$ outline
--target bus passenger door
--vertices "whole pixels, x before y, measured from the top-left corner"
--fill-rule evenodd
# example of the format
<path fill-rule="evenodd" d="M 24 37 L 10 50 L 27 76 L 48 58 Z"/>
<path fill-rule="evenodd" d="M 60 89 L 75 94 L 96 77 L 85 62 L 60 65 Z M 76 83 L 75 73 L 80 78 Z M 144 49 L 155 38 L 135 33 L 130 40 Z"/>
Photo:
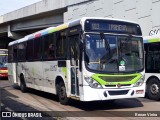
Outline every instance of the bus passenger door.
<path fill-rule="evenodd" d="M 17 64 L 18 66 L 17 61 L 17 48 L 18 47 L 14 46 L 13 51 L 13 61 L 15 61 L 11 64 L 13 64 L 13 77 L 14 81 L 13 79 L 14 83 L 17 83 L 19 84 L 17 85 L 21 84 L 17 82 L 20 82 L 18 81 L 17 70 L 17 66 L 18 68 Z"/>
<path fill-rule="evenodd" d="M 71 36 L 69 37 L 70 43 L 70 63 L 71 67 L 70 69 L 71 77 L 70 75 L 71 79 L 71 94 L 77 96 L 79 96 L 79 76 L 78 78 L 79 74 L 78 76 L 79 72 L 79 70 L 78 63 L 79 65 L 78 59 L 79 53 L 79 49 L 78 45 L 79 37 L 78 35 L 73 35 L 75 36 Z"/>

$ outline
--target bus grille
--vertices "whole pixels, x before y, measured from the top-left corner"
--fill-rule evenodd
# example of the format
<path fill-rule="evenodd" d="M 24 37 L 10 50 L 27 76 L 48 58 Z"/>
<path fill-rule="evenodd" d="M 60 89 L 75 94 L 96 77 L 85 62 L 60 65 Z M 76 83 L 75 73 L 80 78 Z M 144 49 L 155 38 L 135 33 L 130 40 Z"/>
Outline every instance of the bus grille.
<path fill-rule="evenodd" d="M 98 77 L 107 82 L 125 82 L 133 80 L 136 76 L 137 78 L 136 74 L 135 76 L 100 76 Z"/>
<path fill-rule="evenodd" d="M 126 95 L 127 94 L 129 90 L 120 90 L 118 91 L 109 91 L 107 92 L 111 95 Z"/>
<path fill-rule="evenodd" d="M 130 86 L 132 84 L 121 84 L 121 87 Z M 107 87 L 116 87 L 118 85 L 104 85 Z"/>

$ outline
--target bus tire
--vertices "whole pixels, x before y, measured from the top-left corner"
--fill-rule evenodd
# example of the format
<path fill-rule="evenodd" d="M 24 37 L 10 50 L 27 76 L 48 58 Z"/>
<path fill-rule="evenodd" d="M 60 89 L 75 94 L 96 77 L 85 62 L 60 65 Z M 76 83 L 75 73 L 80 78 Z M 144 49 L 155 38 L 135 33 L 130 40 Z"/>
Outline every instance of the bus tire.
<path fill-rule="evenodd" d="M 160 100 L 160 81 L 159 80 L 155 78 L 151 78 L 147 84 L 147 88 L 146 93 L 148 98 L 152 100 Z"/>
<path fill-rule="evenodd" d="M 109 104 L 113 104 L 115 101 L 116 100 L 107 100 L 106 102 Z"/>
<path fill-rule="evenodd" d="M 20 89 L 23 93 L 27 92 L 27 89 L 24 77 L 22 74 L 20 77 Z"/>
<path fill-rule="evenodd" d="M 58 85 L 58 97 L 61 104 L 66 105 L 69 103 L 69 98 L 67 97 L 65 85 L 63 82 L 60 82 Z"/>
<path fill-rule="evenodd" d="M 16 85 L 18 84 L 14 84 L 11 86 L 15 89 L 20 89 L 20 86 Z"/>

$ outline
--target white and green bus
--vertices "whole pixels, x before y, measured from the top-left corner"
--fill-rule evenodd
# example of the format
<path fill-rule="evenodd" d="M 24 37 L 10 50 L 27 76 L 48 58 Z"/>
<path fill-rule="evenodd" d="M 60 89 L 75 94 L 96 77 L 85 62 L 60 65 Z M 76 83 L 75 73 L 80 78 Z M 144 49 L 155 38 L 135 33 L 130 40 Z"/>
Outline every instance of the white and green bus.
<path fill-rule="evenodd" d="M 146 82 L 146 94 L 148 98 L 155 100 L 160 100 L 160 35 L 155 35 L 157 36 L 145 36 L 144 39 L 145 56 L 145 75 L 146 77 L 145 76 Z"/>
<path fill-rule="evenodd" d="M 21 39 L 9 43 L 8 66 L 9 71 L 8 74 L 9 80 L 14 84 L 19 85 L 23 93 L 29 88 L 30 88 L 51 93 L 58 95 L 60 103 L 67 104 L 70 98 L 83 101 L 111 100 L 116 99 L 129 98 L 144 97 L 145 92 L 144 69 L 144 55 L 143 40 L 140 26 L 136 23 L 124 20 L 101 18 L 84 17 L 80 19 L 61 25 L 43 30 L 27 36 Z"/>

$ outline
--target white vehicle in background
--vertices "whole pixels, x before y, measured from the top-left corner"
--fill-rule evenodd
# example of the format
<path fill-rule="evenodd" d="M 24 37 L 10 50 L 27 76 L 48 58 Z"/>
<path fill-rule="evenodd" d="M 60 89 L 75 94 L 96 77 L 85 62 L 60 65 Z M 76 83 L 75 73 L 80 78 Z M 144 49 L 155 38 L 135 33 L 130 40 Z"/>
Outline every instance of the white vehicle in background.
<path fill-rule="evenodd" d="M 49 28 L 27 36 L 19 40 L 14 41 L 10 43 L 8 48 L 9 52 L 8 67 L 9 71 L 8 75 L 10 81 L 14 84 L 18 84 L 24 93 L 29 88 L 31 88 L 59 95 L 60 103 L 67 104 L 69 99 L 70 98 L 82 101 L 108 100 L 128 98 L 144 97 L 145 93 L 144 68 L 144 57 L 143 40 L 140 26 L 137 23 L 124 20 L 101 18 L 96 18 L 87 17 L 60 25 L 54 28 Z"/>
<path fill-rule="evenodd" d="M 144 37 L 144 41 L 145 55 L 145 71 L 146 87 L 146 94 L 148 98 L 155 100 L 160 100 L 160 35 L 158 36 L 148 36 Z"/>

